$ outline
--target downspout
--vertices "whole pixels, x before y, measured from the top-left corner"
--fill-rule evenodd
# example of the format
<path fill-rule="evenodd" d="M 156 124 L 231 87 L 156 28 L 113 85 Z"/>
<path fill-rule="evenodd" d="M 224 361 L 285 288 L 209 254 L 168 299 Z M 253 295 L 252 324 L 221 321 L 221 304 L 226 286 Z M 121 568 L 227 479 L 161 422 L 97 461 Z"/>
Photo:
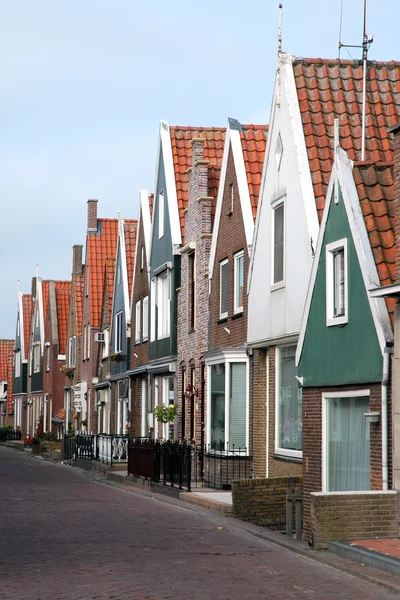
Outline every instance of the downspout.
<path fill-rule="evenodd" d="M 390 368 L 390 356 L 393 352 L 393 348 L 389 347 L 385 347 L 383 357 L 383 368 L 381 390 L 381 394 L 382 416 L 381 420 L 382 424 L 382 475 L 383 491 L 388 491 L 388 388 Z"/>

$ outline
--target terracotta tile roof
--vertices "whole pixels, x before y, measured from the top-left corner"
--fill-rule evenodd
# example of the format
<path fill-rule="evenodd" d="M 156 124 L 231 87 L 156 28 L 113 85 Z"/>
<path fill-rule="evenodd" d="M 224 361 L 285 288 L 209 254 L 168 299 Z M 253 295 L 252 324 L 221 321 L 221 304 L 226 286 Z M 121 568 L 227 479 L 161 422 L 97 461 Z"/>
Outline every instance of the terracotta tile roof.
<path fill-rule="evenodd" d="M 107 302 L 107 324 L 110 328 L 111 320 L 112 306 L 113 300 L 116 260 L 115 258 L 107 258 L 105 262 L 105 290 L 106 298 L 103 300 Z"/>
<path fill-rule="evenodd" d="M 244 125 L 240 135 L 248 185 L 254 221 L 256 217 L 258 201 L 260 189 L 267 139 L 268 125 Z"/>
<path fill-rule="evenodd" d="M 49 280 L 42 280 L 42 289 L 43 311 L 43 318 L 44 324 L 43 322 L 44 330 L 46 326 L 47 314 L 48 302 Z M 36 302 L 35 304 L 35 311 L 36 309 Z"/>
<path fill-rule="evenodd" d="M 379 276 L 381 286 L 390 285 L 396 281 L 396 252 L 394 226 L 394 195 L 393 162 L 380 163 L 356 163 L 353 169 L 353 173 L 358 193 L 360 204 Z M 393 298 L 387 298 L 387 305 L 392 321 L 395 302 Z"/>
<path fill-rule="evenodd" d="M 84 282 L 84 271 L 81 276 L 77 275 L 73 275 L 73 291 L 74 303 L 76 319 L 76 334 L 77 336 L 81 335 L 82 330 L 83 308 Z"/>
<path fill-rule="evenodd" d="M 210 167 L 221 167 L 226 128 L 204 128 L 190 127 L 170 126 L 170 132 L 173 160 L 175 175 L 177 198 L 182 238 L 184 241 L 184 211 L 187 206 L 188 198 L 188 176 L 187 169 L 191 166 L 192 156 L 192 149 L 190 141 L 194 138 L 203 138 L 206 140 L 204 146 L 204 159 L 210 161 Z"/>
<path fill-rule="evenodd" d="M 362 86 L 363 70 L 359 61 L 341 60 L 326 60 L 315 58 L 313 59 L 294 59 L 293 67 L 297 92 L 319 219 L 321 220 L 333 159 L 334 118 L 338 118 L 340 123 L 340 145 L 349 155 L 351 159 L 357 161 L 361 160 L 362 102 Z M 394 159 L 386 127 L 396 124 L 400 118 L 400 62 L 368 62 L 366 113 L 366 149 L 365 158 L 367 162 L 388 162 Z"/>
<path fill-rule="evenodd" d="M 4 339 L 0 339 L 0 381 L 7 381 L 7 413 L 12 412 L 13 408 L 12 401 L 13 377 L 13 359 L 15 344 L 15 340 Z"/>
<path fill-rule="evenodd" d="M 101 323 L 102 309 L 102 300 L 104 281 L 104 267 L 106 258 L 114 258 L 116 254 L 118 231 L 118 219 L 98 219 L 98 232 L 93 234 L 89 233 L 87 236 L 86 261 L 88 268 L 87 276 L 89 277 L 90 285 L 90 323 L 92 327 L 99 327 Z"/>
<path fill-rule="evenodd" d="M 129 298 L 131 298 L 132 290 L 133 276 L 135 256 L 137 231 L 138 224 L 137 220 L 124 220 L 125 246 L 126 254 L 127 270 L 128 282 L 129 294 Z"/>
<path fill-rule="evenodd" d="M 25 354 L 24 359 L 28 358 L 30 335 L 31 322 L 33 309 L 33 302 L 31 294 L 23 294 L 22 297 L 23 322 L 24 336 L 24 346 Z"/>
<path fill-rule="evenodd" d="M 63 282 L 69 285 L 67 286 L 56 285 L 62 283 L 58 281 L 55 286 L 56 290 L 56 298 L 57 314 L 58 330 L 59 350 L 59 354 L 66 354 L 66 344 L 68 321 L 71 293 L 71 282 Z"/>

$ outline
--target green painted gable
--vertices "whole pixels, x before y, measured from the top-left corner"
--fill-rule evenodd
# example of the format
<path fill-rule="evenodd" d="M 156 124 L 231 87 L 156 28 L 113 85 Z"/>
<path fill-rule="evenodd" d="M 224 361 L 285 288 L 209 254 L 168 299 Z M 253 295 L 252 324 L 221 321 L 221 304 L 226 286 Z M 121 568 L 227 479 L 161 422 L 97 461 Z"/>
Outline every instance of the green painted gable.
<path fill-rule="evenodd" d="M 302 352 L 297 372 L 303 379 L 303 387 L 331 386 L 377 382 L 382 378 L 382 356 L 362 274 L 350 228 L 348 218 L 340 190 L 338 205 L 332 200 L 330 205 L 308 318 Z M 326 245 L 343 238 L 347 238 L 348 274 L 348 324 L 326 327 Z"/>

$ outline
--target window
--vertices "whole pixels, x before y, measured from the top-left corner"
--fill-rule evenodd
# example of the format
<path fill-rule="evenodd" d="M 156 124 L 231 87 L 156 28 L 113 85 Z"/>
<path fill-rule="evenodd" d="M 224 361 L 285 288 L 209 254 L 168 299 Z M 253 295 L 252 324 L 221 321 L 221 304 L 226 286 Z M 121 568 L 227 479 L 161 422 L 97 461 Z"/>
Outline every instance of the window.
<path fill-rule="evenodd" d="M 151 297 L 150 295 L 151 303 L 150 328 L 151 341 L 153 342 L 155 339 L 156 316 L 156 279 L 151 280 Z"/>
<path fill-rule="evenodd" d="M 279 133 L 278 135 L 277 142 L 276 144 L 275 157 L 278 170 L 279 171 L 281 164 L 282 157 L 283 153 L 283 147 L 281 137 Z"/>
<path fill-rule="evenodd" d="M 87 296 L 89 295 L 90 277 L 89 271 L 89 267 L 90 266 L 86 265 L 86 270 L 85 287 L 85 295 Z"/>
<path fill-rule="evenodd" d="M 141 302 L 137 300 L 135 307 L 135 341 L 136 343 L 140 342 L 141 328 Z"/>
<path fill-rule="evenodd" d="M 241 251 L 234 256 L 234 314 L 238 313 L 243 312 L 243 303 L 244 281 L 244 253 L 245 252 Z"/>
<path fill-rule="evenodd" d="M 229 188 L 230 200 L 230 209 L 228 213 L 229 217 L 230 216 L 233 214 L 234 204 L 234 189 L 233 184 L 230 184 Z"/>
<path fill-rule="evenodd" d="M 84 361 L 87 357 L 87 345 L 86 324 L 83 328 L 83 359 Z"/>
<path fill-rule="evenodd" d="M 370 428 L 364 414 L 369 411 L 369 390 L 359 390 L 343 393 L 338 397 L 336 392 L 323 394 L 323 491 L 361 491 L 370 489 Z"/>
<path fill-rule="evenodd" d="M 119 264 L 117 274 L 117 285 L 120 285 L 121 283 L 121 267 Z"/>
<path fill-rule="evenodd" d="M 273 239 L 273 250 L 272 279 L 272 285 L 278 287 L 282 287 L 284 282 L 284 207 L 284 203 L 282 202 L 272 207 Z"/>
<path fill-rule="evenodd" d="M 220 319 L 227 318 L 228 316 L 228 258 L 220 263 Z"/>
<path fill-rule="evenodd" d="M 327 326 L 342 325 L 348 323 L 348 287 L 347 264 L 347 239 L 342 239 L 326 245 L 326 302 Z"/>
<path fill-rule="evenodd" d="M 148 339 L 148 316 L 149 318 L 148 311 L 148 296 L 145 296 L 143 300 L 143 314 L 142 335 L 142 340 L 144 341 Z"/>
<path fill-rule="evenodd" d="M 141 249 L 140 267 L 141 271 L 143 271 L 144 267 L 144 247 L 142 244 Z"/>
<path fill-rule="evenodd" d="M 16 337 L 18 338 L 20 335 L 20 322 L 18 317 L 17 324 L 17 328 Z"/>
<path fill-rule="evenodd" d="M 73 367 L 77 366 L 76 365 L 76 336 L 71 336 L 70 338 L 69 336 L 68 349 L 68 366 Z"/>
<path fill-rule="evenodd" d="M 50 370 L 50 345 L 48 342 L 46 345 L 45 343 L 46 349 L 46 371 L 49 372 Z"/>
<path fill-rule="evenodd" d="M 302 454 L 302 390 L 299 386 L 296 377 L 295 356 L 296 350 L 296 346 L 288 346 L 277 349 L 276 374 L 276 437 L 275 450 L 277 454 L 301 458 Z"/>
<path fill-rule="evenodd" d="M 41 355 L 40 348 L 40 344 L 36 342 L 33 346 L 33 372 L 36 373 L 40 372 L 40 359 Z"/>
<path fill-rule="evenodd" d="M 36 325 L 35 325 L 37 329 L 39 326 L 39 308 L 37 303 L 36 305 Z"/>
<path fill-rule="evenodd" d="M 31 347 L 29 351 L 29 376 L 32 376 L 33 368 L 33 348 Z"/>
<path fill-rule="evenodd" d="M 122 351 L 122 311 L 115 315 L 115 353 L 121 353 Z"/>
<path fill-rule="evenodd" d="M 188 255 L 188 276 L 189 280 L 188 293 L 188 311 L 189 313 L 188 317 L 189 331 L 195 330 L 196 322 L 196 269 L 195 252 L 193 252 Z"/>
<path fill-rule="evenodd" d="M 158 339 L 170 336 L 170 304 L 169 281 L 169 275 L 168 271 L 157 277 L 157 286 L 158 324 Z"/>
<path fill-rule="evenodd" d="M 104 342 L 102 345 L 102 357 L 103 359 L 108 357 L 109 353 L 109 330 L 107 329 L 105 329 L 103 333 L 104 333 Z"/>
<path fill-rule="evenodd" d="M 211 449 L 231 451 L 242 449 L 247 450 L 248 434 L 247 418 L 248 408 L 247 361 L 234 361 L 226 360 L 220 363 L 209 366 L 209 379 L 210 383 L 209 396 L 209 406 L 207 410 L 208 430 L 208 438 L 211 445 Z"/>
<path fill-rule="evenodd" d="M 87 356 L 88 360 L 90 358 L 91 344 L 91 327 L 89 324 L 87 327 Z"/>
<path fill-rule="evenodd" d="M 163 237 L 164 235 L 164 193 L 162 190 L 159 195 L 159 200 L 158 221 L 158 225 L 159 239 Z"/>
<path fill-rule="evenodd" d="M 21 351 L 19 350 L 18 349 L 15 353 L 15 378 L 17 378 L 21 376 Z"/>

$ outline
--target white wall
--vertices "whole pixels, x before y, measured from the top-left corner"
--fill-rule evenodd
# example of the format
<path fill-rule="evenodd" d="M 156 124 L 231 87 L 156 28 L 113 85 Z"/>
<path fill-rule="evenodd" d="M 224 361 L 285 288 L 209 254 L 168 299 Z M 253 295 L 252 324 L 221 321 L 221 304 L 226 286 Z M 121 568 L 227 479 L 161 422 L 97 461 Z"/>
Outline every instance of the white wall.
<path fill-rule="evenodd" d="M 292 64 L 287 62 L 282 65 L 281 74 L 281 83 L 280 106 L 274 104 L 271 114 L 267 161 L 253 249 L 254 254 L 251 266 L 248 308 L 248 343 L 254 343 L 299 333 L 312 262 L 311 240 L 312 236 L 314 251 L 317 243 L 318 225 L 317 214 L 308 163 L 296 92 Z M 271 291 L 272 243 L 271 204 L 285 194 L 285 287 Z M 275 155 L 277 140 L 279 132 L 282 140 L 283 153 L 279 172 Z"/>

